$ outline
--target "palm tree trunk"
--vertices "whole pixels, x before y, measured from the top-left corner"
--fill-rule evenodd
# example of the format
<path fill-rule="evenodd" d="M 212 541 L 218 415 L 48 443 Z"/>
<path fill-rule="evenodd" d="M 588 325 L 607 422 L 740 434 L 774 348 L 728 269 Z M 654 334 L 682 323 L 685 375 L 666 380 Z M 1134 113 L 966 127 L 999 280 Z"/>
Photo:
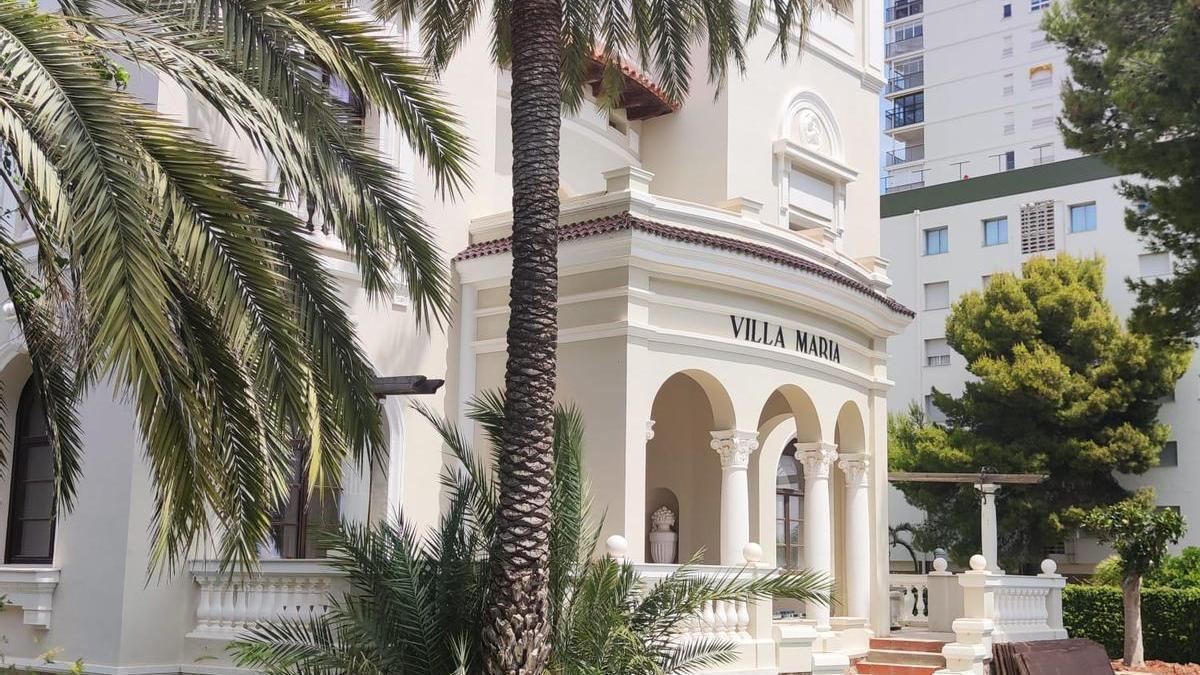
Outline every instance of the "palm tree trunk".
<path fill-rule="evenodd" d="M 513 265 L 507 347 L 504 441 L 498 469 L 501 490 L 484 633 L 485 671 L 493 675 L 536 674 L 544 671 L 549 655 L 548 589 L 550 489 L 553 465 L 553 411 L 556 381 L 557 310 L 557 237 L 560 133 L 561 7 L 560 0 L 514 0 L 512 8 L 512 71 L 511 112 L 513 160 Z"/>
<path fill-rule="evenodd" d="M 1144 665 L 1143 641 L 1141 615 L 1141 595 L 1142 577 L 1138 575 L 1128 575 L 1122 579 L 1124 619 L 1124 665 L 1131 667 L 1140 667 Z"/>

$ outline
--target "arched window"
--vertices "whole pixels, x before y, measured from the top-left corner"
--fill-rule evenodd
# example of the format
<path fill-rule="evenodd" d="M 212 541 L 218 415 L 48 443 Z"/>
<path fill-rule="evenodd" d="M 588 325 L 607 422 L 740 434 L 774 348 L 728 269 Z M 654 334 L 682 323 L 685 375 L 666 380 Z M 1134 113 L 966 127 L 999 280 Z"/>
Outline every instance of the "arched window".
<path fill-rule="evenodd" d="M 339 492 L 328 486 L 318 486 L 310 492 L 304 478 L 305 465 L 307 461 L 309 445 L 307 441 L 297 441 L 289 484 L 289 498 L 287 504 L 272 520 L 273 549 L 260 552 L 267 558 L 302 559 L 324 558 L 327 554 L 324 544 L 325 536 L 339 524 L 338 504 Z"/>
<path fill-rule="evenodd" d="M 777 555 L 777 565 L 790 569 L 799 569 L 803 564 L 803 490 L 804 482 L 802 465 L 795 459 L 795 442 L 793 439 L 788 445 L 780 459 L 777 470 L 776 503 L 777 531 L 776 537 Z"/>
<path fill-rule="evenodd" d="M 54 465 L 47 420 L 38 388 L 31 377 L 23 388 L 16 413 L 12 470 L 5 562 L 11 564 L 47 564 L 52 563 L 55 525 L 54 482 Z"/>

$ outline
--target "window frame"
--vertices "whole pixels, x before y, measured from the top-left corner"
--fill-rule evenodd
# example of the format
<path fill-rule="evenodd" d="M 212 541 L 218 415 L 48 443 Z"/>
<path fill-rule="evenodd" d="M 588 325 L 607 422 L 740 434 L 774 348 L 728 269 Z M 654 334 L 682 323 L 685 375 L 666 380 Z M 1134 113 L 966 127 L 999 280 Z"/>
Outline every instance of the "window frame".
<path fill-rule="evenodd" d="M 307 463 L 309 445 L 307 440 L 296 440 L 294 443 L 293 472 L 288 481 L 288 500 L 279 513 L 272 516 L 270 524 L 271 534 L 275 548 L 274 552 L 279 559 L 300 560 L 324 559 L 327 555 L 327 551 L 321 551 L 309 537 L 309 527 L 314 522 L 310 520 L 310 507 L 314 506 L 320 507 L 322 498 L 334 499 L 335 510 L 341 515 L 340 492 L 331 489 L 318 487 L 315 491 L 309 491 L 304 478 L 304 468 Z M 296 506 L 294 519 L 288 516 L 294 502 Z M 285 537 L 280 533 L 292 529 L 292 535 Z M 296 553 L 288 555 L 289 550 Z M 310 550 L 310 543 L 315 546 Z"/>
<path fill-rule="evenodd" d="M 780 461 L 790 457 L 795 466 L 799 489 L 781 488 L 776 483 L 776 493 L 777 501 L 775 517 L 777 527 L 776 532 L 776 566 L 785 569 L 798 569 L 803 567 L 804 563 L 804 488 L 805 479 L 803 465 L 795 456 L 796 452 L 795 441 L 791 441 L 782 453 Z M 798 498 L 798 514 L 790 514 L 792 497 Z M 792 541 L 792 523 L 798 524 L 798 542 Z M 782 521 L 784 537 L 782 544 L 778 538 L 778 526 Z M 792 551 L 797 551 L 796 567 L 790 567 Z M 778 549 L 782 546 L 785 553 L 784 560 L 778 560 Z M 778 497 L 783 497 L 783 513 L 778 512 Z"/>
<path fill-rule="evenodd" d="M 1030 0 L 1030 12 L 1039 11 L 1046 8 L 1050 6 L 1053 0 Z"/>
<path fill-rule="evenodd" d="M 1009 244 L 1008 233 L 1008 220 L 1007 216 L 997 216 L 999 217 L 987 218 L 982 221 L 983 247 L 991 247 Z M 1002 239 L 998 237 L 996 241 L 989 242 L 989 225 L 997 224 L 1002 222 L 1003 228 L 999 231 L 1002 236 Z"/>
<path fill-rule="evenodd" d="M 12 465 L 10 474 L 9 499 L 5 545 L 4 563 L 8 565 L 53 565 L 57 523 L 56 505 L 52 498 L 49 515 L 48 556 L 18 555 L 19 547 L 17 521 L 34 519 L 23 517 L 26 485 L 34 481 L 19 478 L 28 465 L 28 450 L 44 447 L 51 455 L 50 462 L 53 469 L 53 450 L 49 435 L 27 436 L 25 432 L 29 422 L 28 408 L 36 402 L 43 415 L 46 411 L 40 400 L 40 392 L 32 375 L 23 387 L 17 406 L 16 421 L 13 437 Z M 38 440 L 44 442 L 41 446 L 37 445 Z M 43 478 L 35 482 L 46 482 Z M 49 432 L 48 420 L 45 426 Z M 53 475 L 49 480 L 53 483 Z"/>
<path fill-rule="evenodd" d="M 923 343 L 926 368 L 947 367 L 951 364 L 951 356 L 952 348 L 949 347 L 947 339 L 944 336 L 939 338 L 926 338 Z M 939 341 L 944 344 L 947 349 L 945 354 L 930 354 L 930 348 L 931 344 Z"/>
<path fill-rule="evenodd" d="M 1179 466 L 1178 447 L 1178 442 L 1175 440 L 1168 440 L 1164 445 L 1160 451 L 1158 468 L 1170 468 Z M 1166 456 L 1168 447 L 1172 449 L 1171 455 L 1173 459 L 1172 463 L 1167 464 L 1162 461 L 1164 456 Z"/>
<path fill-rule="evenodd" d="M 949 308 L 951 304 L 950 285 L 948 280 L 927 282 L 922 284 L 923 295 L 923 309 L 927 311 L 941 310 Z M 942 285 L 943 283 L 946 287 L 946 299 L 945 304 L 935 306 L 931 306 L 929 302 L 929 286 Z"/>
<path fill-rule="evenodd" d="M 1092 232 L 1098 230 L 1098 218 L 1096 206 L 1096 201 L 1073 204 L 1068 206 L 1068 232 L 1073 234 L 1075 233 Z M 1077 209 L 1090 209 L 1091 219 L 1090 228 L 1085 222 L 1085 227 L 1077 229 L 1075 221 L 1075 214 Z"/>
<path fill-rule="evenodd" d="M 937 226 L 923 229 L 923 255 L 928 256 L 948 254 L 949 250 L 949 245 L 948 226 Z M 941 233 L 940 240 L 943 246 L 940 250 L 930 252 L 930 235 L 935 233 Z"/>

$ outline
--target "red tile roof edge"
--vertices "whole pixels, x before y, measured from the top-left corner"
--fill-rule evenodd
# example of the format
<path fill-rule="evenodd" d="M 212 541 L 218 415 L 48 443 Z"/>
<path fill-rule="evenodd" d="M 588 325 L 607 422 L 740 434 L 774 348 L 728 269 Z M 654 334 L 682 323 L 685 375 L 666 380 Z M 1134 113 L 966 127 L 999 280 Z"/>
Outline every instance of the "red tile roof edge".
<path fill-rule="evenodd" d="M 665 91 L 647 74 L 619 57 L 612 57 L 611 62 L 618 66 L 626 77 L 635 81 L 651 93 L 665 105 L 673 111 L 679 111 L 680 103 L 671 99 Z M 605 66 L 610 60 L 601 49 L 597 48 L 593 53 L 593 61 L 601 66 Z"/>
<path fill-rule="evenodd" d="M 772 248 L 719 235 L 706 233 L 639 218 L 627 212 L 564 225 L 558 229 L 560 243 L 625 230 L 636 230 L 669 239 L 743 254 L 809 273 L 849 288 L 878 301 L 890 310 L 909 317 L 915 316 L 915 312 L 892 298 L 875 291 L 865 284 L 807 259 Z M 472 244 L 454 257 L 455 262 L 509 252 L 512 247 L 511 236 Z"/>

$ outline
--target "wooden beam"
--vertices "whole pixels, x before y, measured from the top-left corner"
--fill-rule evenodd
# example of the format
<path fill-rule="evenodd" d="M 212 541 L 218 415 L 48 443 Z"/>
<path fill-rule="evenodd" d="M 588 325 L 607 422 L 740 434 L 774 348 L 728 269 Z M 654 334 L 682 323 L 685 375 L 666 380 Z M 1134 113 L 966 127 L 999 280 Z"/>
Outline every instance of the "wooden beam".
<path fill-rule="evenodd" d="M 374 377 L 372 384 L 372 393 L 379 398 L 396 395 L 427 395 L 435 393 L 445 382 L 441 379 L 430 379 L 422 375 L 410 375 L 406 376 Z"/>
<path fill-rule="evenodd" d="M 1044 474 L 1015 474 L 981 473 L 890 472 L 887 479 L 891 482 L 959 483 L 977 484 L 981 483 L 1000 484 L 1040 484 L 1050 477 Z"/>

